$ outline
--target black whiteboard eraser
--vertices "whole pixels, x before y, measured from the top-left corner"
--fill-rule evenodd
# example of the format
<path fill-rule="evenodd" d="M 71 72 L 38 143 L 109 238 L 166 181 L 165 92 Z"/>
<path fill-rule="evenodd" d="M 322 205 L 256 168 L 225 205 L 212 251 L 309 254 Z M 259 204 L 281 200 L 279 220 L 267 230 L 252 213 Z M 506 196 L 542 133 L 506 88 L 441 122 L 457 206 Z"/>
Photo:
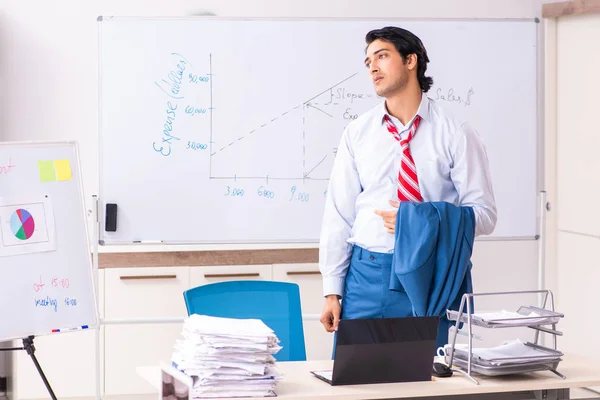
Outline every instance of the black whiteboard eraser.
<path fill-rule="evenodd" d="M 117 229 L 117 204 L 113 203 L 107 203 L 105 213 L 105 231 L 110 232 L 115 232 Z"/>

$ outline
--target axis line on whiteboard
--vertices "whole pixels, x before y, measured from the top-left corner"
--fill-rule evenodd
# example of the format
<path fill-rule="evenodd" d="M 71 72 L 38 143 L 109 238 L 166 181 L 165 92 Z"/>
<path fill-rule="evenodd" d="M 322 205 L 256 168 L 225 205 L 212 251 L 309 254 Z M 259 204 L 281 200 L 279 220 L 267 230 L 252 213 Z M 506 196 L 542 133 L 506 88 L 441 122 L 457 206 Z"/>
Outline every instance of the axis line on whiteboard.
<path fill-rule="evenodd" d="M 213 155 L 212 150 L 213 139 L 212 135 L 213 131 L 213 89 L 212 58 L 212 53 L 209 53 L 209 65 L 210 87 L 210 125 L 209 152 L 210 152 L 209 165 L 209 176 L 212 176 L 212 164 L 211 160 Z"/>

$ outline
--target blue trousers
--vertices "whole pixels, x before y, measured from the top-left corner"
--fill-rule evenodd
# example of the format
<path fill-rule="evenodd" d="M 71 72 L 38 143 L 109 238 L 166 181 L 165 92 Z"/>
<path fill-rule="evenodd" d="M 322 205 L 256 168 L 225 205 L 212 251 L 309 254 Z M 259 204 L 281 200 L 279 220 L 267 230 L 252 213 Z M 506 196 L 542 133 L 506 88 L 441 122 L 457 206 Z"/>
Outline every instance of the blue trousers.
<path fill-rule="evenodd" d="M 397 291 L 390 291 L 389 287 L 393 254 L 371 252 L 358 246 L 354 246 L 350 266 L 347 272 L 345 283 L 344 295 L 342 299 L 342 319 L 375 318 L 400 317 L 407 317 L 412 316 L 412 306 L 407 295 L 403 290 Z"/>
<path fill-rule="evenodd" d="M 344 295 L 342 299 L 342 308 L 341 319 L 413 317 L 411 302 L 403 289 L 395 290 L 389 290 L 393 254 L 371 252 L 358 246 L 354 246 L 350 264 L 346 277 Z M 437 341 L 437 347 L 442 346 L 448 342 L 448 333 L 449 323 L 445 316 L 440 319 Z M 333 351 L 335 353 L 335 335 Z"/>

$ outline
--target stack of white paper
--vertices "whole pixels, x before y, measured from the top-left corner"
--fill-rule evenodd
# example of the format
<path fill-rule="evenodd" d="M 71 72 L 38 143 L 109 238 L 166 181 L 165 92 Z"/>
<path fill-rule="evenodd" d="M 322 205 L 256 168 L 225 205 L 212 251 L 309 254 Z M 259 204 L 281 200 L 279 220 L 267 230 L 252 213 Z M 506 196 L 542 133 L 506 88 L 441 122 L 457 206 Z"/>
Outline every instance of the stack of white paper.
<path fill-rule="evenodd" d="M 499 365 L 497 366 L 530 363 L 544 363 L 561 360 L 562 352 L 552 350 L 539 347 L 529 346 L 518 339 L 496 347 L 488 348 L 472 348 L 472 352 L 473 356 L 481 360 L 489 362 L 492 365 Z M 466 359 L 468 352 L 468 345 L 456 345 L 456 355 L 462 356 Z"/>
<path fill-rule="evenodd" d="M 527 323 L 534 324 L 543 322 L 548 317 L 541 316 L 534 312 L 529 313 L 528 315 L 524 315 L 516 312 L 506 311 L 508 310 L 503 310 L 499 312 L 479 313 L 474 313 L 473 316 L 479 318 L 484 321 L 496 324 L 517 325 L 517 324 L 522 325 L 523 323 Z"/>
<path fill-rule="evenodd" d="M 280 350 L 279 341 L 273 331 L 260 320 L 254 319 L 238 319 L 222 318 L 193 314 L 185 320 L 182 333 L 183 339 L 176 341 L 172 362 L 177 368 L 193 378 L 194 383 L 192 393 L 193 398 L 222 397 L 266 397 L 275 395 L 274 389 L 281 376 L 275 368 L 276 360 L 273 355 Z"/>

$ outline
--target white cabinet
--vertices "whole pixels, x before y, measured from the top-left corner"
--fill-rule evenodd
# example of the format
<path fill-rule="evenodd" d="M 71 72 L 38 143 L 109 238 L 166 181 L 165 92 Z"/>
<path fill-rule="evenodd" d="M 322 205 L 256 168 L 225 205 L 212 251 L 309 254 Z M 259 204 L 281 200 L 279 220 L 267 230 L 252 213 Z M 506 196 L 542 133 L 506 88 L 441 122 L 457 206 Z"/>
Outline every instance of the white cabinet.
<path fill-rule="evenodd" d="M 151 268 L 118 268 L 105 270 L 105 285 L 106 289 L 105 312 L 105 319 L 145 318 L 185 316 L 186 312 L 183 297 L 183 291 L 189 288 L 189 267 L 153 267 Z"/>
<path fill-rule="evenodd" d="M 242 265 L 238 266 L 217 266 L 195 267 L 190 267 L 190 286 L 191 288 L 210 283 L 235 280 L 271 280 L 271 265 Z"/>
<path fill-rule="evenodd" d="M 183 297 L 183 291 L 189 288 L 189 267 L 154 267 L 152 268 L 121 268 L 105 270 L 106 289 L 105 316 L 107 320 L 146 318 L 185 317 L 187 314 Z M 148 393 L 155 392 L 154 388 L 137 374 L 136 366 L 151 365 L 169 361 L 175 340 L 180 337 L 182 323 L 171 324 L 143 324 L 105 325 L 105 395 Z"/>
<path fill-rule="evenodd" d="M 307 360 L 314 360 L 331 359 L 333 344 L 333 334 L 326 332 L 323 326 L 318 319 L 322 310 L 324 302 L 322 287 L 322 277 L 316 263 L 308 264 L 281 264 L 273 265 L 273 281 L 293 282 L 299 285 L 301 301 L 302 313 L 306 318 L 303 322 Z"/>

